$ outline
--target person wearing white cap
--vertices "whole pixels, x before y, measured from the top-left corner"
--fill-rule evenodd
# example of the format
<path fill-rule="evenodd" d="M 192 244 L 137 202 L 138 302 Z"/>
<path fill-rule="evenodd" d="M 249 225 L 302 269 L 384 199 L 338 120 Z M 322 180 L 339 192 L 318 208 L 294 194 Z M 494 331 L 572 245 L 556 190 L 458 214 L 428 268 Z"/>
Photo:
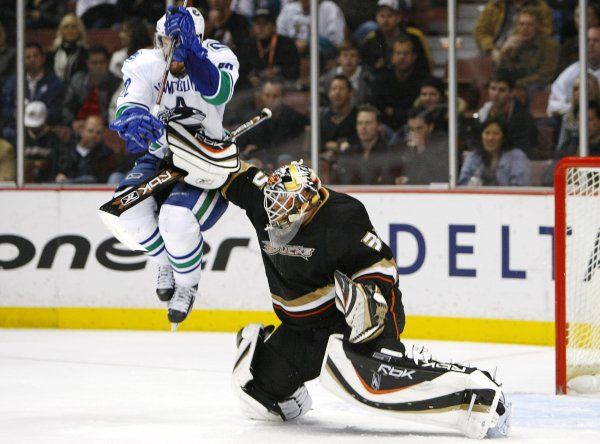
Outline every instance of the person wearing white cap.
<path fill-rule="evenodd" d="M 277 32 L 294 39 L 300 55 L 307 55 L 309 43 L 310 31 L 310 4 L 309 0 L 301 0 L 288 3 L 282 9 L 277 19 Z M 319 1 L 319 8 L 318 12 L 319 16 L 318 31 L 320 42 L 321 51 L 341 44 L 344 40 L 346 25 L 345 18 L 343 12 L 337 4 L 329 0 Z"/>
<path fill-rule="evenodd" d="M 24 150 L 25 164 L 25 181 L 34 183 L 49 182 L 53 181 L 56 171 L 60 146 L 60 141 L 57 135 L 51 131 L 47 121 L 48 111 L 46 105 L 40 101 L 34 101 L 28 103 L 25 108 L 24 118 L 24 122 L 26 129 L 26 134 Z"/>
<path fill-rule="evenodd" d="M 403 22 L 403 16 L 402 11 L 405 7 L 404 1 L 400 4 L 399 0 L 379 0 L 377 4 L 378 6 L 375 18 L 378 26 L 377 30 L 370 33 L 367 37 L 362 49 L 362 55 L 363 63 L 375 70 L 383 69 L 390 62 L 393 41 L 402 36 L 407 36 L 413 43 L 414 50 L 417 58 L 414 68 L 425 76 L 430 73 L 432 63 L 427 42 L 423 34 L 418 28 L 406 26 Z"/>
<path fill-rule="evenodd" d="M 25 79 L 26 83 L 25 90 L 25 100 L 30 101 L 39 101 L 44 102 L 49 111 L 48 115 L 49 125 L 60 124 L 64 90 L 63 82 L 51 71 L 45 69 L 46 57 L 42 48 L 38 43 L 30 42 L 25 45 L 24 54 Z M 16 94 L 17 76 L 13 75 L 5 81 L 2 96 L 2 113 L 0 117 L 4 124 L 3 133 L 4 138 L 14 141 L 16 135 L 15 124 Z"/>

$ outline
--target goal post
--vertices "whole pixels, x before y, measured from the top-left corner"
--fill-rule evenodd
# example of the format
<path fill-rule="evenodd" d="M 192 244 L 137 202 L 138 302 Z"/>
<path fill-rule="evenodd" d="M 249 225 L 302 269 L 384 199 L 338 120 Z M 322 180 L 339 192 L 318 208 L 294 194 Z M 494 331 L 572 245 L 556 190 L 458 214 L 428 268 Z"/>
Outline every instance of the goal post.
<path fill-rule="evenodd" d="M 600 392 L 600 157 L 567 157 L 558 163 L 554 173 L 555 218 L 554 235 L 555 305 L 556 394 Z"/>

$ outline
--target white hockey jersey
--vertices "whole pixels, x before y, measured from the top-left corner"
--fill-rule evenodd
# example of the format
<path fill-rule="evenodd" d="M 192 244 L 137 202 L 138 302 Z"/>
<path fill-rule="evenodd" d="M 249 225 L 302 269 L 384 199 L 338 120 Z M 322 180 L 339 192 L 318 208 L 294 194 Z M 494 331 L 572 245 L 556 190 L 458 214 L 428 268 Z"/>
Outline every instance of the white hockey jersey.
<path fill-rule="evenodd" d="M 201 43 L 208 51 L 208 59 L 218 68 L 220 75 L 217 92 L 211 97 L 202 96 L 188 76 L 178 78 L 169 73 L 160 106 L 158 117 L 174 108 L 183 106 L 196 109 L 194 124 L 202 124 L 206 135 L 211 138 L 221 139 L 225 136 L 222 121 L 226 103 L 231 99 L 235 84 L 239 76 L 239 62 L 233 52 L 226 46 L 215 40 L 207 39 Z M 155 103 L 166 64 L 162 51 L 155 49 L 142 49 L 135 53 L 126 60 L 122 68 L 123 76 L 123 88 L 117 101 L 117 117 L 129 106 L 137 106 L 150 110 Z M 148 150 L 154 155 L 161 158 L 166 154 L 166 141 L 164 136 L 155 143 Z"/>

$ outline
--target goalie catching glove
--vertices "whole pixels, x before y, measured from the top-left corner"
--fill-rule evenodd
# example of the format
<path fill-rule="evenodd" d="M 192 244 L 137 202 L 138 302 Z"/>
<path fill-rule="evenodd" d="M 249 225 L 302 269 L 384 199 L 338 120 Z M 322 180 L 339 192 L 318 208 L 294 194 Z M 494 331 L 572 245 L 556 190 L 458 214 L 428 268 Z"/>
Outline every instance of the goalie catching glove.
<path fill-rule="evenodd" d="M 346 322 L 351 329 L 349 340 L 352 343 L 364 343 L 377 337 L 383 332 L 386 313 L 388 309 L 387 303 L 376 284 L 370 283 L 361 284 L 355 282 L 339 271 L 335 271 L 334 277 L 335 281 L 336 303 L 337 308 L 345 315 Z"/>

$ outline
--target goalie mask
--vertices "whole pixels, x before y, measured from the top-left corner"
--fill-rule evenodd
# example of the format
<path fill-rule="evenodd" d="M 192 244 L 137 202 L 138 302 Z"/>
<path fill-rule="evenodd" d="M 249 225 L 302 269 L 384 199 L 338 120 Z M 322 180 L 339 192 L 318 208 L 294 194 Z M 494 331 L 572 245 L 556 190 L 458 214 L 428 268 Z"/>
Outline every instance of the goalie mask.
<path fill-rule="evenodd" d="M 166 20 L 166 13 L 158 21 L 156 25 L 155 38 L 155 48 L 167 53 L 171 43 L 170 39 L 166 34 L 165 28 Z M 190 14 L 194 23 L 195 32 L 201 42 L 203 39 L 205 25 L 204 18 L 198 9 L 193 7 L 187 7 L 186 9 Z"/>
<path fill-rule="evenodd" d="M 305 165 L 300 161 L 279 168 L 271 174 L 264 189 L 264 207 L 267 213 L 269 223 L 266 228 L 272 243 L 276 246 L 285 245 L 295 236 L 310 210 L 318 206 L 320 199 L 319 191 L 321 187 L 321 182 L 312 169 Z"/>

